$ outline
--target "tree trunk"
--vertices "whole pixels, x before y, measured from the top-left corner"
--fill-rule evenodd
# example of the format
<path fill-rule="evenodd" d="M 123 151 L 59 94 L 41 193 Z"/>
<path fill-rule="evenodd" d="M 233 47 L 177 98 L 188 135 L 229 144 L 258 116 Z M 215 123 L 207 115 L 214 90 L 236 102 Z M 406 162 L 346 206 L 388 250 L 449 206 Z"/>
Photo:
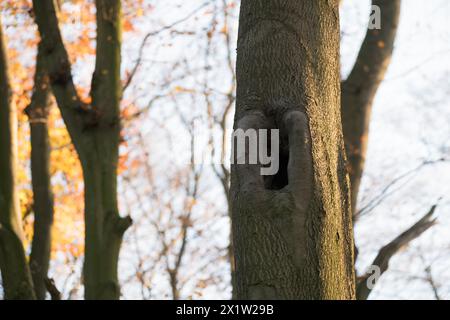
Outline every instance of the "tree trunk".
<path fill-rule="evenodd" d="M 36 19 L 46 52 L 46 65 L 54 95 L 80 159 L 83 171 L 85 191 L 85 254 L 84 273 L 85 299 L 118 299 L 120 295 L 117 273 L 118 258 L 123 234 L 132 222 L 129 217 L 122 218 L 119 214 L 117 200 L 117 177 L 118 151 L 120 136 L 120 115 L 119 105 L 121 97 L 120 68 L 121 26 L 120 0 L 96 0 L 97 38 L 96 64 L 91 87 L 92 105 L 86 105 L 81 102 L 72 79 L 70 62 L 59 30 L 55 7 L 53 0 L 33 0 Z"/>
<path fill-rule="evenodd" d="M 231 192 L 233 236 L 236 264 L 235 289 L 237 299 L 355 299 L 353 255 L 353 241 L 349 186 L 340 117 L 339 46 L 339 22 L 338 1 L 312 0 L 268 0 L 264 1 L 242 0 L 241 7 L 237 57 L 237 102 L 234 129 L 279 129 L 281 138 L 279 171 L 275 176 L 263 178 L 260 174 L 261 164 L 232 164 Z"/>
<path fill-rule="evenodd" d="M 17 122 L 16 111 L 14 107 L 11 103 L 11 92 L 9 84 L 7 65 L 6 47 L 4 43 L 1 22 L 0 23 L 0 268 L 2 276 L 4 293 L 6 299 L 34 299 L 35 297 L 30 273 L 23 245 L 23 235 L 20 208 L 15 185 L 15 178 L 17 155 Z"/>
<path fill-rule="evenodd" d="M 364 167 L 367 148 L 370 119 L 374 98 L 390 63 L 398 27 L 401 4 L 401 0 L 373 0 L 371 4 L 381 7 L 381 29 L 368 29 L 355 64 L 348 78 L 342 82 L 341 95 L 343 129 L 346 149 L 351 183 L 352 213 L 356 215 L 357 198 Z"/>
<path fill-rule="evenodd" d="M 51 232 L 53 221 L 53 195 L 51 185 L 50 160 L 50 144 L 47 124 L 50 106 L 50 84 L 44 68 L 44 54 L 42 45 L 39 43 L 36 64 L 34 90 L 30 104 L 25 111 L 29 118 L 30 130 L 31 152 L 31 170 L 33 195 L 34 229 L 30 259 L 30 267 L 37 299 L 44 300 L 46 296 L 46 283 L 50 259 L 51 245 Z"/>
<path fill-rule="evenodd" d="M 119 251 L 123 233 L 129 225 L 130 219 L 121 219 L 118 212 L 117 197 L 117 173 L 119 138 L 120 130 L 119 107 L 121 96 L 120 69 L 120 32 L 121 28 L 120 11 L 120 1 L 116 0 L 112 1 L 98 0 L 96 4 L 97 8 L 97 54 L 96 65 L 91 88 L 92 100 L 92 107 L 100 116 L 96 128 L 92 129 L 88 151 L 81 156 L 85 184 L 86 204 L 85 214 L 86 226 L 86 257 L 84 271 L 87 299 L 118 299 L 120 294 L 117 276 L 117 270 Z"/>

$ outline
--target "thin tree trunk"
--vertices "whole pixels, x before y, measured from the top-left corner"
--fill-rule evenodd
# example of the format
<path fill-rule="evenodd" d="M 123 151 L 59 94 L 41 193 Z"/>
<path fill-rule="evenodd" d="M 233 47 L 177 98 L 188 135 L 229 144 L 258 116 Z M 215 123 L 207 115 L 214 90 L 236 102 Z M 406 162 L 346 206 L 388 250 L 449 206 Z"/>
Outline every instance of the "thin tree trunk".
<path fill-rule="evenodd" d="M 31 99 L 31 103 L 25 111 L 29 118 L 31 147 L 31 170 L 33 195 L 34 229 L 30 259 L 30 267 L 37 299 L 43 300 L 46 296 L 46 287 L 47 275 L 49 267 L 51 246 L 51 232 L 53 221 L 53 195 L 51 185 L 50 160 L 50 144 L 47 124 L 50 106 L 50 84 L 44 68 L 44 54 L 42 45 L 39 43 L 36 64 L 34 91 Z"/>
<path fill-rule="evenodd" d="M 237 103 L 234 129 L 279 129 L 281 138 L 279 171 L 275 177 L 262 179 L 259 165 L 232 165 L 231 191 L 233 235 L 236 264 L 235 290 L 237 299 L 355 299 L 353 255 L 353 242 L 349 184 L 345 166 L 345 156 L 340 116 L 339 47 L 339 20 L 338 1 L 312 0 L 268 0 L 264 1 L 242 0 L 241 7 L 237 59 Z"/>
<path fill-rule="evenodd" d="M 381 29 L 368 29 L 355 64 L 348 78 L 342 82 L 341 92 L 342 116 L 343 129 L 351 183 L 352 213 L 356 215 L 358 193 L 364 168 L 367 146 L 370 120 L 373 102 L 377 91 L 385 75 L 391 60 L 398 26 L 401 4 L 401 0 L 373 0 L 371 4 L 381 7 Z"/>
<path fill-rule="evenodd" d="M 119 217 L 117 200 L 117 174 L 119 137 L 120 131 L 119 104 L 121 97 L 120 68 L 121 28 L 120 0 L 96 0 L 97 38 L 96 64 L 91 87 L 92 105 L 86 105 L 81 102 L 72 79 L 70 62 L 59 31 L 55 7 L 53 0 L 33 0 L 36 19 L 46 52 L 46 66 L 54 95 L 80 159 L 83 171 L 85 191 L 85 254 L 84 273 L 85 299 L 118 299 L 120 295 L 117 272 L 119 253 L 123 235 L 131 223 L 131 219 Z"/>
<path fill-rule="evenodd" d="M 2 276 L 4 293 L 6 299 L 35 299 L 32 281 L 23 245 L 23 235 L 20 208 L 15 185 L 15 181 L 17 154 L 17 122 L 16 111 L 14 107 L 11 103 L 11 92 L 9 84 L 7 64 L 6 48 L 3 37 L 1 22 L 0 20 L 0 268 Z"/>

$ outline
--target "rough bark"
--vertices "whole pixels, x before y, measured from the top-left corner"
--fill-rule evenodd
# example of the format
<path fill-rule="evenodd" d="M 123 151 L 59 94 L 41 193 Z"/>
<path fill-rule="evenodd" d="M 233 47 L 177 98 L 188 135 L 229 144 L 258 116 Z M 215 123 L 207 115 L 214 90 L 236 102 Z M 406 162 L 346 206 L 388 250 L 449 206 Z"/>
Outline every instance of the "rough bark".
<path fill-rule="evenodd" d="M 232 165 L 231 190 L 233 237 L 236 263 L 235 290 L 237 299 L 355 299 L 355 292 L 353 258 L 353 239 L 348 176 L 345 167 L 345 155 L 340 114 L 339 49 L 339 22 L 338 1 L 313 0 L 270 0 L 264 1 L 242 0 L 241 7 L 237 55 L 237 102 L 234 129 L 279 129 L 281 137 L 279 172 L 276 176 L 264 179 L 260 174 L 260 165 Z"/>
<path fill-rule="evenodd" d="M 120 131 L 119 104 L 121 97 L 120 67 L 121 29 L 120 12 L 120 0 L 96 0 L 97 35 L 96 64 L 91 87 L 92 105 L 82 104 L 73 84 L 69 59 L 61 37 L 53 0 L 33 0 L 36 19 L 46 53 L 46 68 L 48 72 L 52 89 L 73 142 L 76 148 L 82 165 L 85 189 L 85 254 L 84 273 L 85 295 L 86 299 L 117 299 L 120 295 L 117 273 L 118 258 L 123 234 L 131 223 L 131 219 L 119 217 L 117 201 L 117 172 L 119 137 Z"/>
<path fill-rule="evenodd" d="M 354 66 L 348 78 L 342 82 L 341 93 L 342 122 L 351 183 L 352 212 L 355 214 L 360 183 L 364 168 L 368 139 L 370 119 L 373 102 L 377 91 L 385 75 L 391 60 L 399 21 L 401 0 L 373 0 L 372 4 L 381 7 L 381 29 L 368 29 Z"/>
<path fill-rule="evenodd" d="M 20 209 L 15 184 L 15 178 L 17 155 L 17 122 L 16 111 L 11 102 L 11 93 L 8 76 L 6 48 L 3 37 L 1 22 L 0 20 L 0 268 L 2 277 L 4 293 L 6 299 L 34 299 L 35 297 L 30 273 L 23 244 L 23 235 Z"/>
<path fill-rule="evenodd" d="M 31 170 L 33 195 L 34 227 L 31 253 L 30 256 L 30 267 L 37 299 L 43 300 L 46 296 L 46 282 L 50 259 L 51 243 L 51 232 L 53 221 L 53 195 L 51 185 L 50 160 L 50 144 L 47 123 L 51 101 L 50 96 L 50 84 L 44 68 L 44 53 L 41 43 L 38 48 L 34 81 L 34 89 L 30 104 L 25 111 L 29 119 L 30 131 L 31 153 Z"/>

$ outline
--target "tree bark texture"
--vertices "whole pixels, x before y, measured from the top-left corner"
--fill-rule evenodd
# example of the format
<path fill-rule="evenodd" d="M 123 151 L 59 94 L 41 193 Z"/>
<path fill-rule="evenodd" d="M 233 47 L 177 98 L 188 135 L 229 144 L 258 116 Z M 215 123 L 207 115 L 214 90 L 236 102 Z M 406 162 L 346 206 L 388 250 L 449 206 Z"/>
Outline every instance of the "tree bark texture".
<path fill-rule="evenodd" d="M 355 299 L 353 255 L 353 238 L 349 187 L 340 114 L 339 43 L 339 1 L 314 0 L 242 0 L 240 13 L 237 56 L 237 102 L 234 129 L 279 129 L 281 138 L 279 171 L 275 176 L 263 178 L 260 174 L 261 165 L 232 164 L 231 192 L 233 237 L 236 263 L 235 290 L 237 299 Z"/>

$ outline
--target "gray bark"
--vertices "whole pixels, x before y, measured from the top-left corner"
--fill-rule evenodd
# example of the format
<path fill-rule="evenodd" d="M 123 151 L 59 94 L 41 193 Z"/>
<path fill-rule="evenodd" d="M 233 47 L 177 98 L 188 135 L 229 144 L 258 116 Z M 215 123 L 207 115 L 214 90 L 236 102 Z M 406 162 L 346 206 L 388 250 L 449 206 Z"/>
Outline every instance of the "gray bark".
<path fill-rule="evenodd" d="M 345 156 L 340 114 L 339 47 L 339 20 L 338 1 L 313 0 L 269 0 L 265 1 L 243 0 L 241 6 L 237 59 L 237 102 L 234 129 L 280 129 L 281 138 L 281 157 L 279 174 L 264 180 L 260 174 L 260 165 L 232 165 L 231 190 L 233 237 L 236 264 L 235 287 L 236 297 L 240 299 L 355 299 L 353 255 L 353 242 L 349 184 L 345 166 Z"/>

